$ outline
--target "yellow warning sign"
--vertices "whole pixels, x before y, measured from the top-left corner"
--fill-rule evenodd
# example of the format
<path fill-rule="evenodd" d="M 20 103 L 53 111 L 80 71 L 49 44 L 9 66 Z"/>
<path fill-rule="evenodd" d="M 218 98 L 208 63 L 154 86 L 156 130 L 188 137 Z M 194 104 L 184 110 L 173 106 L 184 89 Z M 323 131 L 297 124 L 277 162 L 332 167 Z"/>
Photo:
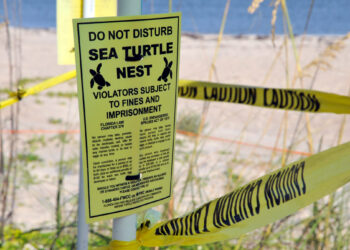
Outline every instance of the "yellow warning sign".
<path fill-rule="evenodd" d="M 69 64 L 75 64 L 74 51 L 73 30 L 72 23 L 72 19 L 77 18 L 83 18 L 83 0 L 57 0 L 56 4 L 57 28 L 57 46 L 58 64 L 64 65 Z M 115 0 L 96 0 L 93 2 L 94 10 L 94 14 L 96 17 L 111 16 L 116 16 L 117 10 L 117 5 Z"/>
<path fill-rule="evenodd" d="M 128 215 L 168 201 L 171 196 L 171 187 L 176 106 L 180 41 L 180 25 L 181 17 L 179 13 L 146 16 L 81 19 L 74 20 L 74 36 L 76 52 L 76 58 L 83 158 L 87 217 L 88 222 Z"/>

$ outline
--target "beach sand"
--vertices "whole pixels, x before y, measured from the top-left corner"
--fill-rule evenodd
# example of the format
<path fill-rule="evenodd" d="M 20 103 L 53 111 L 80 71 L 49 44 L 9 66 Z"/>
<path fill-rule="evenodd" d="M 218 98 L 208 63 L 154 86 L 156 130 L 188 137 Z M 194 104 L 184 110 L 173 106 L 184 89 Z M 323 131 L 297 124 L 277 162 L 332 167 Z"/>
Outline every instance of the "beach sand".
<path fill-rule="evenodd" d="M 230 168 L 235 174 L 244 176 L 240 179 L 245 183 L 271 170 L 270 163 L 276 167 L 280 167 L 281 153 L 257 146 L 250 144 L 281 148 L 290 144 L 295 133 L 295 145 L 292 149 L 300 153 L 292 153 L 287 159 L 287 164 L 304 156 L 300 152 L 309 153 L 305 114 L 291 111 L 287 113 L 287 126 L 280 129 L 286 111 L 276 110 L 233 104 L 210 102 L 204 134 L 216 138 L 206 139 L 202 137 L 199 144 L 200 154 L 196 164 L 195 172 L 200 178 L 200 187 L 194 189 L 195 199 L 199 204 L 224 194 L 237 183 L 227 184 L 227 172 Z M 67 167 L 64 182 L 63 202 L 67 203 L 76 198 L 78 187 L 79 133 L 73 132 L 79 129 L 79 115 L 77 98 L 61 98 L 58 93 L 76 93 L 76 80 L 71 80 L 37 95 L 28 97 L 20 101 L 19 129 L 28 131 L 18 135 L 18 153 L 35 153 L 42 159 L 39 163 L 25 165 L 21 167 L 36 177 L 30 186 L 27 179 L 18 179 L 17 183 L 20 187 L 17 192 L 14 221 L 26 228 L 54 225 L 54 214 L 57 180 L 57 163 L 63 153 L 65 161 L 72 160 L 73 164 Z M 310 76 L 303 78 L 302 85 L 298 79 L 292 87 L 292 78 L 296 73 L 295 56 L 290 40 L 286 50 L 282 48 L 280 58 L 275 59 L 284 40 L 284 36 L 277 36 L 274 47 L 270 37 L 244 36 L 224 36 L 215 61 L 215 69 L 210 79 L 210 69 L 217 45 L 217 35 L 202 35 L 184 34 L 181 41 L 180 79 L 203 80 L 252 86 L 310 88 L 338 94 L 348 95 L 350 80 L 350 40 L 344 41 L 340 50 L 334 52 L 335 58 L 326 59 L 331 67 L 318 70 L 315 77 L 316 67 L 311 67 L 307 72 Z M 43 79 L 59 75 L 75 68 L 74 66 L 57 66 L 56 35 L 55 30 L 12 29 L 12 42 L 17 48 L 13 53 L 13 63 L 21 69 L 14 68 L 16 77 L 32 79 L 27 86 L 31 86 Z M 337 145 L 340 128 L 344 115 L 326 114 L 309 114 L 314 153 Z M 302 51 L 298 56 L 302 68 L 316 58 L 332 43 L 338 40 L 340 36 L 308 36 L 295 38 L 298 47 L 303 39 Z M 9 67 L 5 29 L 0 29 L 0 88 L 9 88 Z M 204 102 L 184 99 L 178 99 L 178 114 L 201 114 Z M 178 159 L 175 163 L 174 178 L 179 181 L 174 189 L 176 194 L 180 192 L 189 164 Z M 177 140 L 182 140 L 186 144 L 176 150 L 177 158 L 189 156 L 194 148 L 194 138 L 177 133 Z M 11 109 L 7 106 L 2 113 L 5 150 L 10 136 L 5 130 L 10 128 L 9 114 Z M 70 142 L 63 148 L 54 132 L 58 130 L 74 130 L 68 137 Z M 175 205 L 178 215 L 192 208 L 190 203 L 178 204 L 179 196 L 175 194 Z M 28 143 L 29 139 L 45 137 L 45 144 L 39 144 L 34 150 Z M 346 122 L 341 142 L 350 142 L 350 124 Z M 69 205 L 64 210 L 65 218 L 69 218 L 78 208 L 74 205 Z M 187 190 L 185 201 L 191 201 L 191 191 Z M 299 127 L 294 130 L 300 118 Z M 7 95 L 2 94 L 0 98 L 4 99 Z M 20 36 L 22 44 L 19 48 Z M 269 71 L 274 61 L 274 67 Z M 21 171 L 18 176 L 24 176 Z"/>

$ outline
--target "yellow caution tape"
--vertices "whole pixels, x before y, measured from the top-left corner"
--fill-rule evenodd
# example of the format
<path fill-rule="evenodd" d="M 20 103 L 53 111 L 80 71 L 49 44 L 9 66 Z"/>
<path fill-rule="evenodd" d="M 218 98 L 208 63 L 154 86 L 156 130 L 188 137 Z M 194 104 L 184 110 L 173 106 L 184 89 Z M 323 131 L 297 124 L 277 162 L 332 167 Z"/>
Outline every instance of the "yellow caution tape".
<path fill-rule="evenodd" d="M 328 112 L 340 114 L 350 114 L 350 97 L 311 90 L 299 89 L 288 89 L 268 88 L 256 87 L 252 86 L 232 85 L 216 83 L 196 81 L 186 80 L 180 80 L 178 92 L 179 97 L 202 100 L 235 103 L 271 108 L 301 111 L 312 112 Z"/>
<path fill-rule="evenodd" d="M 341 114 L 350 114 L 350 97 L 346 96 L 311 90 L 294 89 L 265 88 L 250 86 L 234 85 L 188 80 L 180 80 L 179 84 L 178 95 L 180 97 L 200 100 L 226 102 L 250 105 L 262 107 L 291 110 L 309 112 L 327 112 Z M 67 73 L 49 79 L 27 90 L 20 90 L 9 94 L 11 98 L 7 100 L 0 102 L 0 109 L 15 103 L 22 98 L 31 95 L 35 94 L 41 91 L 73 78 L 76 76 L 76 71 L 74 70 Z"/>
<path fill-rule="evenodd" d="M 40 83 L 26 90 L 21 89 L 16 92 L 13 92 L 9 93 L 9 99 L 0 102 L 0 109 L 13 104 L 17 102 L 22 99 L 22 98 L 27 96 L 36 94 L 46 89 L 54 86 L 62 82 L 66 81 L 75 77 L 76 75 L 76 71 L 74 70 L 63 74 L 56 77 L 51 78 Z"/>
<path fill-rule="evenodd" d="M 347 143 L 298 161 L 255 180 L 221 197 L 207 203 L 185 216 L 158 223 L 150 229 L 141 229 L 138 233 L 137 239 L 143 247 L 163 246 L 175 244 L 180 245 L 186 245 L 201 244 L 231 239 L 285 217 L 333 192 L 338 188 L 350 181 L 350 143 Z"/>
<path fill-rule="evenodd" d="M 205 204 L 187 215 L 164 222 L 158 223 L 150 229 L 142 225 L 137 232 L 137 239 L 131 242 L 113 241 L 108 246 L 94 249 L 104 250 L 125 249 L 137 249 L 141 246 L 151 247 L 173 245 L 189 245 L 202 244 L 231 239 L 283 218 L 333 192 L 337 189 L 350 181 L 350 142 L 293 163 L 255 180 L 223 196 Z"/>

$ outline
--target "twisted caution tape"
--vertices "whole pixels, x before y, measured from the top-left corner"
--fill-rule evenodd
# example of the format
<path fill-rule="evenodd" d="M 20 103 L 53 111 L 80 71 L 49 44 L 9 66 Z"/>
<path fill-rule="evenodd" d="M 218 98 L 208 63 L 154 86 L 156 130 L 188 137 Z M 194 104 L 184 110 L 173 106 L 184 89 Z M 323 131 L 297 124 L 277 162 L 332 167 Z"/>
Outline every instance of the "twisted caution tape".
<path fill-rule="evenodd" d="M 226 102 L 250 105 L 261 107 L 310 112 L 325 112 L 341 114 L 350 114 L 350 97 L 312 90 L 296 89 L 264 88 L 251 86 L 235 85 L 187 80 L 180 80 L 179 84 L 178 95 L 180 97 L 200 100 Z M 10 93 L 10 99 L 0 102 L 0 108 L 13 104 L 25 97 L 39 92 L 75 77 L 76 71 L 69 72 L 49 79 L 27 90 L 20 90 L 16 92 Z"/>
<path fill-rule="evenodd" d="M 207 243 L 231 239 L 283 218 L 333 192 L 338 188 L 350 181 L 350 142 L 293 163 L 255 180 L 223 196 L 205 204 L 187 215 L 154 225 L 152 228 L 142 227 L 137 231 L 137 240 L 129 242 L 112 241 L 108 247 L 98 249 L 136 249 L 140 246 L 151 247 L 173 245 L 190 245 Z M 121 246 L 125 248 L 117 248 Z"/>
<path fill-rule="evenodd" d="M 159 223 L 152 228 L 139 233 L 138 240 L 143 246 L 160 246 L 176 244 L 185 245 L 200 244 L 230 239 L 236 237 L 289 215 L 306 206 L 333 192 L 338 188 L 350 181 L 350 143 L 347 143 L 298 161 L 255 180 L 219 198 L 209 202 L 185 216 Z"/>
<path fill-rule="evenodd" d="M 19 101 L 23 98 L 28 96 L 36 94 L 44 90 L 71 79 L 75 77 L 76 75 L 76 71 L 74 70 L 63 74 L 56 77 L 51 78 L 40 83 L 26 90 L 20 89 L 15 92 L 13 92 L 9 93 L 9 99 L 0 102 L 0 109 L 13 104 Z"/>
<path fill-rule="evenodd" d="M 350 114 L 350 97 L 312 90 L 298 89 L 289 89 L 269 88 L 255 87 L 251 86 L 233 85 L 216 83 L 187 80 L 180 80 L 178 92 L 179 97 L 202 100 L 234 103 L 250 105 L 262 107 L 271 108 L 290 110 L 312 112 L 328 112 L 340 114 Z"/>

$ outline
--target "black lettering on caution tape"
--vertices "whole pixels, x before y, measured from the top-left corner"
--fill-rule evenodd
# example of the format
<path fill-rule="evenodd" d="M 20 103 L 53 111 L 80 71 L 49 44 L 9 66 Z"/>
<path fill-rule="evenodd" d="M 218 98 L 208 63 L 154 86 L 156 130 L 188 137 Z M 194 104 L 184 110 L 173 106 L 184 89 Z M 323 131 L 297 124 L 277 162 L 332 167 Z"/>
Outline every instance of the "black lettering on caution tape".
<path fill-rule="evenodd" d="M 304 161 L 291 167 L 283 169 L 274 174 L 270 175 L 265 185 L 264 190 L 264 194 L 268 210 L 270 209 L 281 204 L 298 197 L 306 193 L 306 186 L 304 178 L 304 171 L 305 163 Z"/>
<path fill-rule="evenodd" d="M 157 228 L 155 234 L 158 235 L 172 235 L 176 236 L 187 235 L 194 235 L 209 232 L 208 227 L 208 223 L 213 223 L 214 227 L 219 228 L 232 225 L 255 215 L 259 214 L 260 210 L 259 191 L 263 180 L 258 180 L 240 189 L 226 195 L 213 202 L 208 203 L 184 217 L 177 219 L 173 219 Z M 212 221 L 208 220 L 210 206 L 215 206 Z"/>
<path fill-rule="evenodd" d="M 220 198 L 206 204 L 189 214 L 183 217 L 174 219 L 167 222 L 156 228 L 155 234 L 167 236 L 190 236 L 210 232 L 209 228 L 218 229 L 228 227 L 257 215 L 261 212 L 261 204 L 259 197 L 264 197 L 266 202 L 266 209 L 271 209 L 291 200 L 303 195 L 306 193 L 306 185 L 304 177 L 305 161 L 295 164 L 290 167 L 282 169 L 268 176 L 266 181 L 263 185 L 263 179 L 259 179 L 248 184 Z M 260 187 L 262 187 L 261 192 L 260 196 Z M 211 212 L 209 214 L 209 208 Z"/>
<path fill-rule="evenodd" d="M 320 103 L 316 96 L 299 91 L 299 92 L 292 90 L 275 89 L 271 89 L 265 88 L 264 91 L 264 107 L 272 107 L 276 108 L 296 110 L 305 111 L 312 111 L 317 112 L 320 108 Z M 268 99 L 268 93 L 271 93 L 271 97 Z"/>
<path fill-rule="evenodd" d="M 287 89 L 276 89 L 266 88 L 262 89 L 262 92 L 258 92 L 258 89 L 253 87 L 229 86 L 218 87 L 194 86 L 180 86 L 178 89 L 178 93 L 179 97 L 195 99 L 201 99 L 209 101 L 217 101 L 253 105 L 262 105 L 257 103 L 257 99 L 265 107 L 294 110 L 316 112 L 321 108 L 321 103 L 315 94 L 306 93 L 302 91 L 291 90 Z M 198 95 L 200 91 L 203 95 Z M 197 97 L 202 96 L 204 97 Z"/>

